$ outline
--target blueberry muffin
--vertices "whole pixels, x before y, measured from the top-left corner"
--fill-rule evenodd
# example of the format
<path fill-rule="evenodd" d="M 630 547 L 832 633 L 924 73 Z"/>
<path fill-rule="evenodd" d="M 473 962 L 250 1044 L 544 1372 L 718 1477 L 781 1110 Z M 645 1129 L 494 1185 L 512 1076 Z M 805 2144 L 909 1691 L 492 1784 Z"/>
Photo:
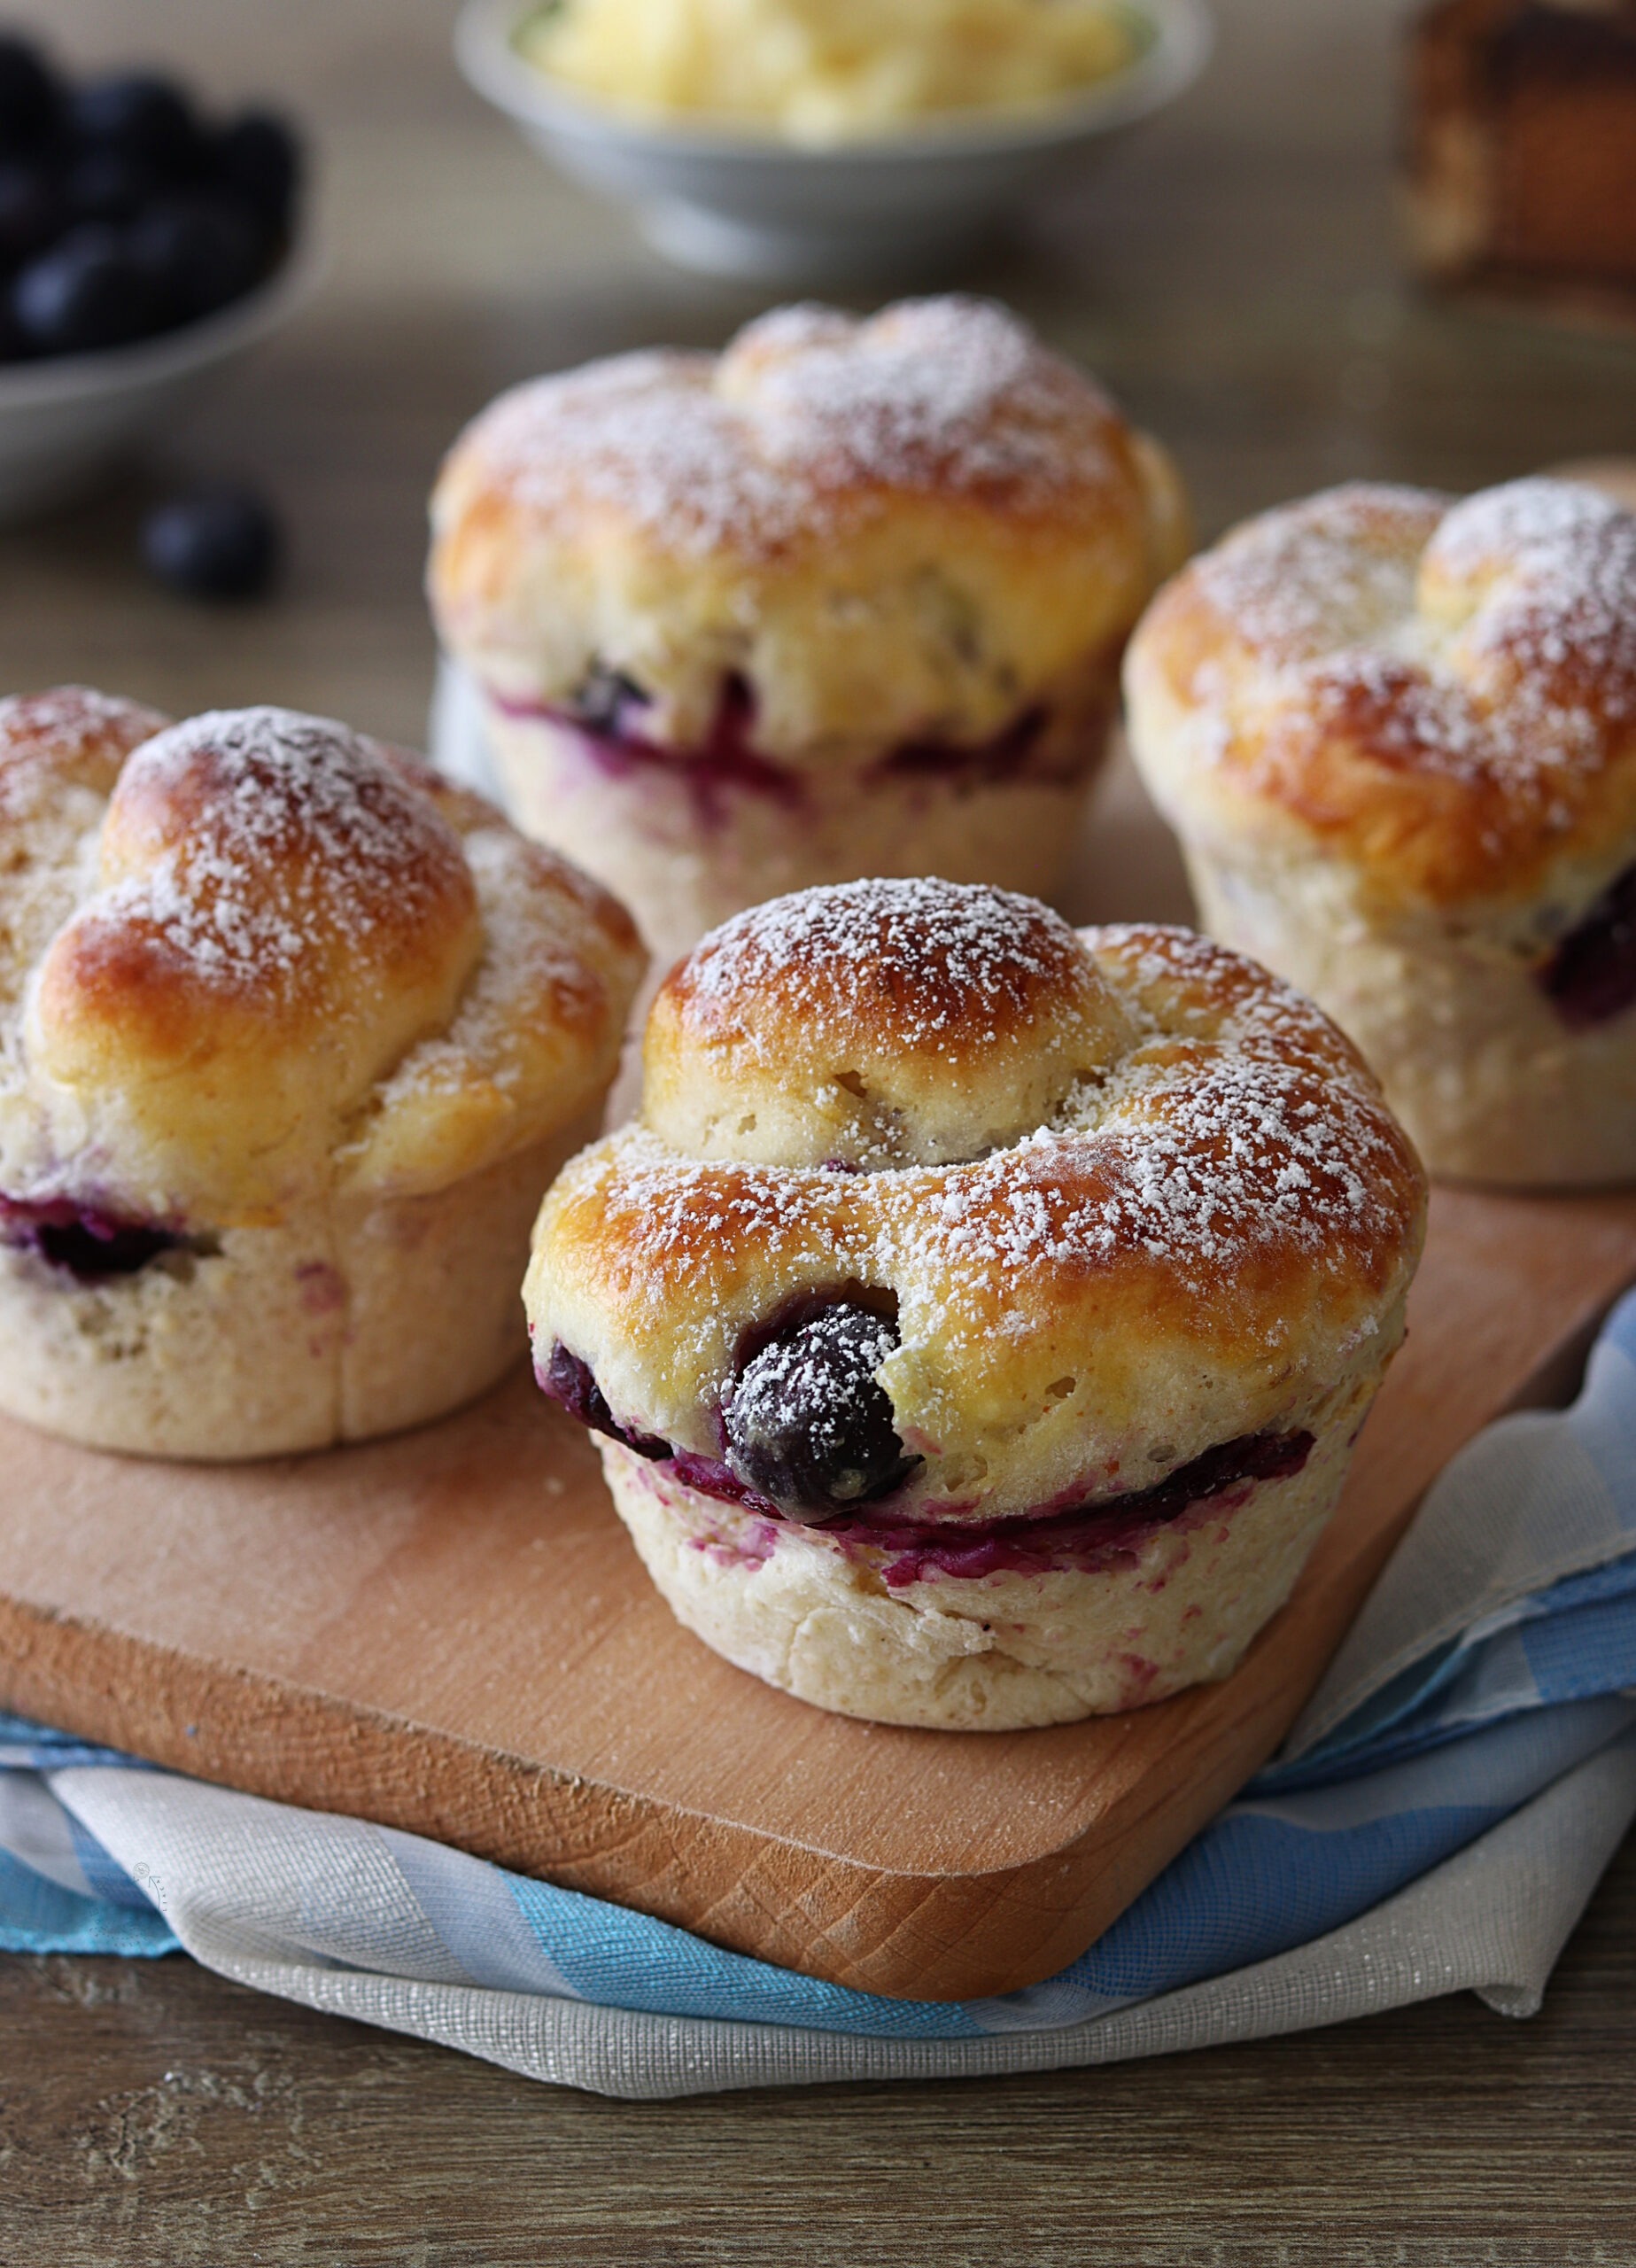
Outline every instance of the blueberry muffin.
<path fill-rule="evenodd" d="M 1433 1174 L 1476 1182 L 1553 1186 L 1636 1178 L 1636 517 L 1607 495 L 1570 482 L 1535 478 L 1457 501 L 1420 490 L 1359 485 L 1317 496 L 1252 521 L 1182 572 L 1151 607 L 1130 648 L 1127 673 L 1131 747 L 1154 799 L 1182 839 L 1204 926 L 1310 993 L 1359 1043 Z"/>
<path fill-rule="evenodd" d="M 544 1390 L 596 1431 L 613 1498 L 653 1578 L 682 1621 L 733 1662 L 813 1703 L 855 1716 L 928 1727 L 1015 1728 L 1127 1708 L 1227 1674 L 1288 1592 L 1337 1497 L 1353 1442 L 1400 1334 L 1424 1218 L 1421 1169 L 1355 1052 L 1315 1010 L 1252 963 L 1180 929 L 1073 929 L 1036 902 L 989 887 L 871 881 L 800 894 L 739 917 L 706 938 L 661 988 L 647 1026 L 643 1117 L 570 1163 L 544 1204 L 524 1295 Z"/>
<path fill-rule="evenodd" d="M 996 305 L 951 298 L 900 304 L 865 322 L 814 306 L 784 309 L 751 324 L 719 357 L 673 351 L 632 354 L 517 388 L 481 415 L 453 450 L 433 497 L 430 595 L 443 645 L 477 685 L 487 737 L 517 823 L 571 857 L 629 903 L 655 951 L 668 960 L 725 915 L 781 890 L 880 872 L 991 881 L 1050 895 L 1060 883 L 1116 703 L 1118 657 L 1147 596 L 1185 552 L 1184 508 L 1167 458 L 1127 424 L 1097 389 Z"/>
<path fill-rule="evenodd" d="M 523 1344 L 516 1293 L 534 1211 L 558 1164 L 593 1130 L 642 959 L 629 918 L 598 889 L 414 760 L 326 720 L 267 708 L 206 714 L 174 726 L 134 704 L 74 689 L 0 703 L 0 1409 L 84 1444 L 174 1457 L 239 1457 L 316 1448 L 438 1416 L 493 1382 Z"/>

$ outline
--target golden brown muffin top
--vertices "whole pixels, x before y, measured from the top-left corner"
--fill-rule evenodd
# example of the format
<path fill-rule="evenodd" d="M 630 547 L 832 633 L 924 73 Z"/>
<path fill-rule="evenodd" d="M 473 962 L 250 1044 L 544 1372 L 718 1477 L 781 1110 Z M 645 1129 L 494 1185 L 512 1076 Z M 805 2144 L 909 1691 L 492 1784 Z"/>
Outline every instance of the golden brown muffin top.
<path fill-rule="evenodd" d="M 1377 899 L 1442 905 L 1525 898 L 1553 887 L 1586 897 L 1630 858 L 1636 838 L 1636 517 L 1595 490 L 1538 478 L 1454 501 L 1424 490 L 1359 485 L 1329 492 L 1252 521 L 1177 576 L 1147 612 L 1127 658 L 1134 748 L 1164 810 L 1184 832 L 1286 849 L 1306 845 L 1353 866 Z"/>
<path fill-rule="evenodd" d="M 0 1188 L 13 1198 L 87 1193 L 222 1224 L 266 1217 L 342 1178 L 397 1191 L 443 1186 L 543 1135 L 580 1108 L 612 1060 L 640 955 L 628 918 L 603 894 L 413 759 L 330 721 L 271 708 L 213 712 L 173 726 L 133 706 L 75 691 L 0 703 L 0 903 L 15 953 L 0 1103 Z"/>
<path fill-rule="evenodd" d="M 633 353 L 518 387 L 481 414 L 450 453 L 434 495 L 430 596 L 445 642 L 502 697 L 565 703 L 593 669 L 628 676 L 651 703 L 644 730 L 660 745 L 694 746 L 706 735 L 725 675 L 736 672 L 756 700 L 758 746 L 793 759 L 826 742 L 942 730 L 971 737 L 996 728 L 1037 692 L 1124 636 L 1157 579 L 1183 554 L 1185 509 L 1167 459 L 1132 431 L 1102 392 L 997 305 L 953 298 L 903 302 L 866 321 L 810 305 L 779 310 L 748 326 L 719 357 L 673 350 Z"/>
<path fill-rule="evenodd" d="M 810 1165 L 937 1163 L 971 1156 L 1039 1126 L 1077 1080 L 1096 1075 L 1128 1037 L 1127 1021 L 1067 924 L 1036 900 L 987 887 L 924 882 L 855 883 L 782 897 L 738 917 L 709 936 L 673 971 L 651 1009 L 645 1045 L 644 1121 L 664 1138 L 696 1156 Z"/>
<path fill-rule="evenodd" d="M 718 1411 L 741 1347 L 793 1302 L 843 1290 L 894 1314 L 901 1342 L 880 1370 L 902 1438 L 927 1460 L 908 1495 L 911 1516 L 989 1519 L 1032 1511 L 1095 1472 L 1151 1480 L 1214 1444 L 1301 1419 L 1398 1308 L 1418 1255 L 1425 1193 L 1419 1165 L 1356 1052 L 1316 1009 L 1249 961 L 1182 930 L 1137 927 L 1070 931 L 1029 900 L 924 882 L 807 892 L 729 924 L 700 947 L 655 1006 L 643 1121 L 571 1163 L 542 1209 L 525 1297 L 541 1362 L 557 1341 L 590 1369 L 620 1425 L 705 1456 L 720 1453 Z M 1037 1099 L 1004 1125 L 999 1103 L 1009 1086 Z"/>

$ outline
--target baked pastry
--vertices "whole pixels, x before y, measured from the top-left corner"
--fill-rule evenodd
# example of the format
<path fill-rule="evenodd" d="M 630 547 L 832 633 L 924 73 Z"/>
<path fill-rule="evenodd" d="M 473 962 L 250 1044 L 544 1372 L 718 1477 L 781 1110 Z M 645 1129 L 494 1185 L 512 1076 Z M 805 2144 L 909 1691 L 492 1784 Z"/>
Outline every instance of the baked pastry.
<path fill-rule="evenodd" d="M 1009 313 L 988 302 L 948 299 L 898 304 L 866 322 L 818 307 L 790 307 L 755 322 L 718 357 L 669 351 L 629 355 L 517 388 L 485 411 L 453 449 L 433 496 L 430 598 L 444 646 L 480 687 L 489 739 L 514 817 L 622 895 L 656 953 L 668 960 L 731 912 L 798 886 L 880 872 L 989 880 L 1051 894 L 1059 882 L 1115 703 L 1120 650 L 1148 594 L 1185 553 L 1184 508 L 1169 460 Z"/>
<path fill-rule="evenodd" d="M 1438 0 L 1421 11 L 1411 30 L 1407 61 L 1407 211 L 1416 263 L 1432 279 L 1589 311 L 1606 306 L 1628 316 L 1636 293 L 1636 0 Z"/>
<path fill-rule="evenodd" d="M 0 703 L 0 1409 L 93 1447 L 185 1457 L 257 1456 L 361 1438 L 434 1417 L 492 1384 L 523 1343 L 516 1294 L 533 1211 L 556 1166 L 593 1130 L 642 959 L 629 918 L 597 888 L 415 760 L 325 720 L 267 708 L 205 714 L 175 726 L 134 704 L 74 688 Z"/>
<path fill-rule="evenodd" d="M 661 988 L 647 1024 L 643 1118 L 570 1162 L 542 1207 L 524 1295 L 543 1388 L 596 1431 L 612 1495 L 653 1578 L 682 1621 L 732 1661 L 813 1703 L 855 1716 L 939 1728 L 1016 1728 L 1125 1708 L 1227 1674 L 1285 1596 L 1335 1502 L 1358 1429 L 1400 1338 L 1424 1211 L 1420 1167 L 1355 1052 L 1315 1010 L 1255 966 L 1182 929 L 1069 927 L 1037 902 L 987 887 L 875 881 L 797 894 L 739 917 L 706 938 Z"/>
<path fill-rule="evenodd" d="M 1434 1175 L 1543 1186 L 1630 1179 L 1636 1162 L 1636 517 L 1589 487 L 1531 478 L 1457 501 L 1417 489 L 1356 485 L 1325 493 L 1252 521 L 1182 574 L 1154 603 L 1133 643 L 1126 672 L 1131 748 L 1153 798 L 1182 839 L 1204 927 L 1310 994 L 1360 1045 Z"/>

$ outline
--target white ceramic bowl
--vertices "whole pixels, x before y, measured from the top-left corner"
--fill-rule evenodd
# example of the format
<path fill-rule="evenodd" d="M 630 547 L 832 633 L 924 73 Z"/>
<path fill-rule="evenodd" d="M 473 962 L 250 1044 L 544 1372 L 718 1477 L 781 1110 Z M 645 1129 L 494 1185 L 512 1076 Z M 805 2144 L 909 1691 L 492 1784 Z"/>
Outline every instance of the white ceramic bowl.
<path fill-rule="evenodd" d="M 195 395 L 284 320 L 314 284 L 321 265 L 314 256 L 297 249 L 266 284 L 226 308 L 186 327 L 128 346 L 0 368 L 0 524 L 12 524 L 78 493 L 141 439 L 176 420 Z"/>
<path fill-rule="evenodd" d="M 1174 99 L 1200 72 L 1213 35 L 1204 0 L 1130 0 L 1131 13 L 1147 19 L 1151 38 L 1131 66 L 1039 113 L 933 120 L 893 135 L 811 149 L 768 135 L 633 120 L 572 94 L 523 58 L 512 38 L 528 8 L 522 0 L 468 0 L 455 30 L 456 59 L 468 80 L 566 174 L 633 207 L 641 229 L 660 252 L 686 267 L 770 284 L 802 285 L 942 268 L 967 256 L 1058 172 L 1082 163 L 1110 136 Z"/>

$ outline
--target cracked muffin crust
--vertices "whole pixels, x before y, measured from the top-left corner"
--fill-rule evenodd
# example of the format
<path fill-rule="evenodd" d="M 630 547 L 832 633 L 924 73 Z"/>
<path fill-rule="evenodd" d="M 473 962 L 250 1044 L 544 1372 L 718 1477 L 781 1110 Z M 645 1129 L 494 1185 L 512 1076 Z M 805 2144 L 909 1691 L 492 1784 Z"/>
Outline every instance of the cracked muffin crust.
<path fill-rule="evenodd" d="M 644 352 L 535 382 L 500 398 L 456 442 L 435 490 L 429 592 L 442 640 L 480 688 L 489 736 L 519 823 L 578 859 L 630 902 L 655 950 L 671 957 L 735 909 L 795 887 L 872 872 L 936 872 L 1049 890 L 1057 883 L 1116 702 L 1119 653 L 1148 594 L 1186 552 L 1185 506 L 1171 464 L 1096 388 L 996 305 L 947 298 L 901 303 L 865 322 L 821 307 L 787 307 L 752 323 L 720 354 Z"/>
<path fill-rule="evenodd" d="M 210 713 L 174 725 L 131 703 L 69 687 L 0 703 L 0 1408 L 92 1446 L 176 1456 L 244 1456 L 317 1447 L 420 1422 L 490 1385 L 521 1346 L 515 1298 L 531 1215 L 555 1165 L 588 1131 L 612 1071 L 641 959 L 628 917 L 591 883 L 410 758 L 330 721 L 268 708 Z"/>
<path fill-rule="evenodd" d="M 1433 1173 L 1477 1181 L 1546 1185 L 1622 1181 L 1636 1177 L 1636 516 L 1591 487 L 1535 478 L 1458 500 L 1419 490 L 1355 485 L 1252 520 L 1175 578 L 1150 609 L 1132 642 L 1126 670 L 1131 748 L 1154 799 L 1182 840 L 1204 926 L 1300 985 L 1359 1042 Z"/>
<path fill-rule="evenodd" d="M 647 1024 L 642 1119 L 573 1161 L 541 1208 L 525 1296 L 543 1387 L 598 1433 L 612 1494 L 651 1573 L 681 1619 L 735 1662 L 825 1706 L 903 1723 L 1007 1728 L 1124 1707 L 1226 1673 L 1287 1592 L 1337 1497 L 1352 1443 L 1397 1342 L 1424 1223 L 1421 1169 L 1354 1051 L 1311 1006 L 1243 959 L 1179 929 L 1072 929 L 1036 902 L 988 888 L 920 881 L 816 889 L 753 910 L 707 937 L 662 987 Z"/>

